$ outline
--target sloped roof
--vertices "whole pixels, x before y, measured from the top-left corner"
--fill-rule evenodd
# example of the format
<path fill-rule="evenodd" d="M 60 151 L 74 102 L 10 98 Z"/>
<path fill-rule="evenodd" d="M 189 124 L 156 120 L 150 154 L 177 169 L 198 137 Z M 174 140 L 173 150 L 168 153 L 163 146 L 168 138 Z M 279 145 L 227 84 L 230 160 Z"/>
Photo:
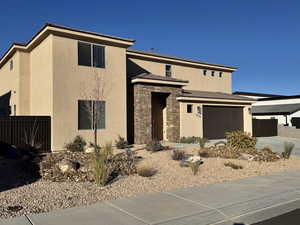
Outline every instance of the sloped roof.
<path fill-rule="evenodd" d="M 162 76 L 149 73 L 144 73 L 134 76 L 131 77 L 132 80 L 135 79 L 139 78 L 142 79 L 156 80 L 163 81 L 180 82 L 184 83 L 188 83 L 188 81 L 187 80 L 183 80 L 170 77 Z"/>
<path fill-rule="evenodd" d="M 300 103 L 298 104 L 286 104 L 268 105 L 262 105 L 252 106 L 252 114 L 255 115 L 289 115 L 296 112 L 300 110 Z"/>
<path fill-rule="evenodd" d="M 184 97 L 188 97 L 205 98 L 221 99 L 238 100 L 253 101 L 253 99 L 251 98 L 235 95 L 226 93 L 218 92 L 199 91 L 194 90 L 184 90 L 181 96 Z"/>

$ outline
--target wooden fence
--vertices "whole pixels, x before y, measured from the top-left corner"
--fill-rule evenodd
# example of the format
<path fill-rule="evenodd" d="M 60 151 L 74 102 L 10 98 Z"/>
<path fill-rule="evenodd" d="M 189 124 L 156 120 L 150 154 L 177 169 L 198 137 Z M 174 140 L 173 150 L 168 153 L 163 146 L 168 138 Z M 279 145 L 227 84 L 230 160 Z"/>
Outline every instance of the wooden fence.
<path fill-rule="evenodd" d="M 258 137 L 263 137 L 278 136 L 278 120 L 276 119 L 253 119 L 252 122 L 253 120 L 252 126 L 253 136 Z"/>
<path fill-rule="evenodd" d="M 31 137 L 35 136 L 35 142 L 41 145 L 40 152 L 51 152 L 51 117 L 45 116 L 11 116 L 9 117 L 0 117 L 0 141 L 2 141 L 15 146 L 20 145 L 26 144 L 26 139 L 31 139 Z"/>

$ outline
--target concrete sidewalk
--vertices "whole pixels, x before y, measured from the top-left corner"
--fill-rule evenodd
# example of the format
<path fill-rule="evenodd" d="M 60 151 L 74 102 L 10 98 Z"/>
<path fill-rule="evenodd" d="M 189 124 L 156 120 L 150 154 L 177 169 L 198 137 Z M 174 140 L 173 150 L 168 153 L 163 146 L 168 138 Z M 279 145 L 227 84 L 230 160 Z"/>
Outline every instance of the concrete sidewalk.
<path fill-rule="evenodd" d="M 9 220 L 0 220 L 0 225 L 110 225 L 143 225 L 147 224 L 176 225 L 191 225 L 214 224 L 226 225 L 241 224 L 252 224 L 300 208 L 300 171 L 290 171 L 282 173 L 249 178 L 228 182 L 205 185 L 161 193 L 149 194 L 137 197 L 104 202 L 87 207 L 60 210 L 42 214 L 30 215 Z"/>

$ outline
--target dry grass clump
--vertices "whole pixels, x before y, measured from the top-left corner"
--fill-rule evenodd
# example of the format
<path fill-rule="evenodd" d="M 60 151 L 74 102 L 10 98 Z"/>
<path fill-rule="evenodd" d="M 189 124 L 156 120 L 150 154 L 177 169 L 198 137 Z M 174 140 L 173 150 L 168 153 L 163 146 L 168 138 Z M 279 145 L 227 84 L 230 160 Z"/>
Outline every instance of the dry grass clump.
<path fill-rule="evenodd" d="M 256 137 L 252 137 L 249 133 L 241 131 L 235 131 L 233 132 L 227 132 L 226 135 L 227 144 L 232 147 L 235 148 L 243 149 L 246 148 L 255 148 L 257 142 L 257 138 Z"/>
<path fill-rule="evenodd" d="M 181 150 L 173 150 L 171 154 L 171 156 L 173 160 L 179 160 L 177 161 L 182 160 L 183 160 L 185 156 L 185 151 Z"/>
<path fill-rule="evenodd" d="M 284 151 L 282 153 L 283 158 L 285 159 L 289 159 L 295 145 L 294 143 L 289 142 L 285 142 L 284 145 Z"/>
<path fill-rule="evenodd" d="M 139 176 L 146 177 L 150 177 L 154 176 L 157 172 L 154 168 L 147 166 L 140 166 L 139 168 L 138 166 L 137 172 Z"/>
<path fill-rule="evenodd" d="M 226 162 L 225 164 L 224 162 L 224 166 L 229 167 L 231 167 L 233 169 L 243 169 L 243 166 L 230 162 Z"/>

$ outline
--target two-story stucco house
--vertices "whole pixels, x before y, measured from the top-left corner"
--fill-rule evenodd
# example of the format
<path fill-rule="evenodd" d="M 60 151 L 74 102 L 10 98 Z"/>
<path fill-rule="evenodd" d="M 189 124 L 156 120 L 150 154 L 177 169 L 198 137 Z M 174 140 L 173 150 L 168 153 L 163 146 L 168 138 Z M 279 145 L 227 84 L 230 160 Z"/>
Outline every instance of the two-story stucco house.
<path fill-rule="evenodd" d="M 11 115 L 51 116 L 52 150 L 59 150 L 63 148 L 64 144 L 79 134 L 88 140 L 92 140 L 91 123 L 81 105 L 91 101 L 97 103 L 100 114 L 98 125 L 100 142 L 113 141 L 119 134 L 134 143 L 144 143 L 152 139 L 176 141 L 182 136 L 199 136 L 211 139 L 222 138 L 226 131 L 237 130 L 243 130 L 251 133 L 252 128 L 251 107 L 253 100 L 242 96 L 232 95 L 232 74 L 237 68 L 207 63 L 148 52 L 128 49 L 134 44 L 134 40 L 116 37 L 50 24 L 46 24 L 27 44 L 13 44 L 0 60 L 0 96 L 9 97 Z M 98 81 L 104 86 L 103 99 L 98 102 L 81 93 L 91 91 Z M 94 76 L 103 78 L 95 81 Z"/>

